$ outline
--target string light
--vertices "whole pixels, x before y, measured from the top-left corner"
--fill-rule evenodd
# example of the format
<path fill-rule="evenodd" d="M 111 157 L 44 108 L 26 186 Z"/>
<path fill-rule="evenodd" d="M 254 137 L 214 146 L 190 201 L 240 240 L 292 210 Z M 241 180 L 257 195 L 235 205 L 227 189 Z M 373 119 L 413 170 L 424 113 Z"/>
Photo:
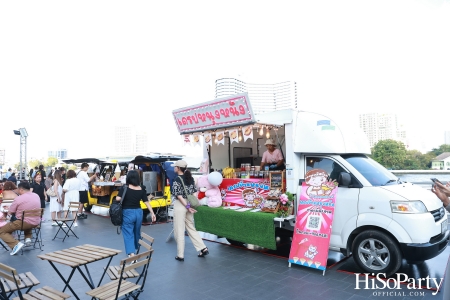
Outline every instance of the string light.
<path fill-rule="evenodd" d="M 264 132 L 263 131 L 263 126 L 261 125 L 259 133 L 260 136 L 262 136 Z"/>
<path fill-rule="evenodd" d="M 242 133 L 243 132 L 239 131 L 238 138 L 239 142 L 242 141 Z"/>
<path fill-rule="evenodd" d="M 270 137 L 270 130 L 268 127 L 266 133 L 266 138 L 269 139 Z"/>

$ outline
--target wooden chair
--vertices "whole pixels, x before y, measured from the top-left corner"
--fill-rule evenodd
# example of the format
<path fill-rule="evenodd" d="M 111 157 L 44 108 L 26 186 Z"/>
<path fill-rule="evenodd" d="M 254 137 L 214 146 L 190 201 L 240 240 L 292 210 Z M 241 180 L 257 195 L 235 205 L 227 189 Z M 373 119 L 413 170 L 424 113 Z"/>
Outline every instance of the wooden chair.
<path fill-rule="evenodd" d="M 137 300 L 144 287 L 148 271 L 148 268 L 154 249 L 149 250 L 131 257 L 121 260 L 120 265 L 120 276 L 118 280 L 114 280 L 90 291 L 86 293 L 94 299 L 102 300 L 106 299 L 110 300 L 117 299 L 125 295 L 127 299 L 131 297 Z M 143 281 L 141 286 L 137 281 L 136 283 L 126 280 L 124 274 L 143 265 L 142 275 Z M 133 264 L 129 264 L 135 260 L 138 261 Z"/>
<path fill-rule="evenodd" d="M 141 233 L 141 238 L 139 241 L 139 247 L 136 254 L 138 254 L 141 246 L 145 247 L 146 251 L 150 251 L 152 249 L 153 241 L 154 243 L 154 238 L 142 232 Z M 121 274 L 121 266 L 109 266 L 107 273 L 111 280 L 116 280 L 120 278 Z M 126 272 L 123 274 L 123 278 L 135 278 L 141 276 L 142 273 L 140 274 L 133 269 L 129 270 L 131 271 Z M 137 282 L 139 282 L 141 278 L 139 278 Z"/>
<path fill-rule="evenodd" d="M 60 292 L 50 287 L 46 286 L 37 289 L 33 291 L 30 291 L 32 287 L 36 286 L 40 283 L 33 274 L 29 272 L 18 274 L 16 270 L 4 264 L 0 263 L 0 299 L 5 300 L 9 299 L 14 293 L 18 293 L 18 297 L 13 298 L 13 300 L 36 299 L 66 299 L 71 296 L 61 292 Z M 22 292 L 21 289 L 27 289 L 24 295 Z"/>
<path fill-rule="evenodd" d="M 53 220 L 57 222 L 59 228 L 54 237 L 53 240 L 57 238 L 59 232 L 62 231 L 64 232 L 63 243 L 65 239 L 65 238 L 69 237 L 71 232 L 78 240 L 78 237 L 72 229 L 72 227 L 77 217 L 77 212 L 81 203 L 79 202 L 70 202 L 68 207 L 68 211 L 64 217 L 62 218 L 57 218 Z M 69 211 L 70 213 L 71 211 L 72 217 L 68 217 L 69 215 Z M 67 230 L 66 231 L 64 226 L 66 226 Z"/>
<path fill-rule="evenodd" d="M 32 237 L 31 239 L 33 246 L 34 249 L 37 249 L 36 244 L 38 244 L 40 250 L 42 251 L 42 245 L 41 226 L 42 218 L 44 211 L 44 209 L 40 208 L 39 209 L 27 210 L 26 210 L 22 212 L 21 223 L 21 227 L 19 231 L 17 232 L 19 242 L 22 238 L 24 243 L 25 243 L 24 225 L 24 222 L 25 218 L 30 217 L 39 217 L 39 223 L 36 227 L 32 228 Z M 23 254 L 23 249 L 22 247 L 21 253 Z"/>

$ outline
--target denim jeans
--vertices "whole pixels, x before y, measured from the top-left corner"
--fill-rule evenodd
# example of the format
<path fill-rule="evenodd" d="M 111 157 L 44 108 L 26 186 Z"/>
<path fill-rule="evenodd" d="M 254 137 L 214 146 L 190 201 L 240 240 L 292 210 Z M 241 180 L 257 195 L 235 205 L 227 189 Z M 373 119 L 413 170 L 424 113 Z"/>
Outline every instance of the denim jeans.
<path fill-rule="evenodd" d="M 121 228 L 125 246 L 126 254 L 128 255 L 132 253 L 136 253 L 139 245 L 139 240 L 141 237 L 141 228 L 143 216 L 143 212 L 141 208 L 137 209 L 123 209 L 123 222 Z"/>

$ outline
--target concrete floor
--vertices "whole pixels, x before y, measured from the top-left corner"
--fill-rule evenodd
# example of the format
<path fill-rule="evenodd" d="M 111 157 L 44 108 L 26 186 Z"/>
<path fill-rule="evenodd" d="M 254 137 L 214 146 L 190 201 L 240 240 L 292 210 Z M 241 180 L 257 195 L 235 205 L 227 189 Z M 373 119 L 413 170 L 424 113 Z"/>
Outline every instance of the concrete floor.
<path fill-rule="evenodd" d="M 151 299 L 155 300 L 170 299 L 272 299 L 282 300 L 305 299 L 350 299 L 354 300 L 365 299 L 444 299 L 443 291 L 434 296 L 430 290 L 409 290 L 405 285 L 399 290 L 372 290 L 356 289 L 356 275 L 339 271 L 347 261 L 343 261 L 328 269 L 324 277 L 319 271 L 299 266 L 288 267 L 287 259 L 209 241 L 205 241 L 210 253 L 206 258 L 199 258 L 190 240 L 186 237 L 185 262 L 175 261 L 176 244 L 173 238 L 165 242 L 173 227 L 170 222 L 148 226 L 143 226 L 142 231 L 155 237 L 154 252 L 144 293 L 138 299 Z M 90 244 L 124 250 L 122 235 L 117 235 L 116 230 L 108 218 L 90 214 L 87 219 L 78 221 L 80 227 L 74 228 L 80 239 L 70 237 L 63 242 L 59 239 L 52 240 L 57 228 L 51 226 L 51 222 L 43 222 L 42 233 L 44 241 L 43 251 L 24 248 L 23 255 L 19 254 L 12 256 L 6 251 L 0 248 L 0 261 L 15 268 L 20 272 L 31 271 L 41 282 L 41 286 L 46 285 L 61 289 L 64 284 L 48 262 L 37 258 L 37 254 L 49 252 L 84 244 Z M 71 282 L 72 286 L 82 299 L 89 299 L 85 293 L 90 289 L 80 274 L 76 272 Z M 103 260 L 88 265 L 94 281 L 98 281 L 107 260 Z M 439 256 L 438 265 L 445 270 L 448 258 L 448 251 Z M 113 258 L 112 264 L 117 265 L 126 254 L 122 253 Z M 66 277 L 72 269 L 59 265 L 59 268 Z M 390 295 L 376 295 L 377 292 L 396 292 Z M 109 282 L 108 277 L 102 283 Z M 211 235 L 206 236 L 210 239 Z"/>

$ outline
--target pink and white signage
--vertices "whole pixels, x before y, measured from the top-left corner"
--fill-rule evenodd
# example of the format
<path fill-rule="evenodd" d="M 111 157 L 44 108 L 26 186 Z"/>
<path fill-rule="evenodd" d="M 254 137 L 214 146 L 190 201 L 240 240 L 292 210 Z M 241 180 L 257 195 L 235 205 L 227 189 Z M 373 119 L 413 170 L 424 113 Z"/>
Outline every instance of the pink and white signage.
<path fill-rule="evenodd" d="M 197 105 L 192 106 L 179 109 L 173 111 L 173 115 L 179 132 L 182 134 L 228 127 L 251 124 L 256 123 L 247 93 L 244 93 L 218 99 Z"/>
<path fill-rule="evenodd" d="M 328 175 L 326 171 L 319 169 L 314 169 L 307 172 L 305 176 L 305 180 L 302 184 L 300 198 L 297 212 L 296 221 L 289 258 L 289 263 L 297 264 L 325 271 L 327 263 L 331 232 L 331 226 L 333 220 L 336 194 L 338 189 L 336 183 L 327 181 Z"/>

